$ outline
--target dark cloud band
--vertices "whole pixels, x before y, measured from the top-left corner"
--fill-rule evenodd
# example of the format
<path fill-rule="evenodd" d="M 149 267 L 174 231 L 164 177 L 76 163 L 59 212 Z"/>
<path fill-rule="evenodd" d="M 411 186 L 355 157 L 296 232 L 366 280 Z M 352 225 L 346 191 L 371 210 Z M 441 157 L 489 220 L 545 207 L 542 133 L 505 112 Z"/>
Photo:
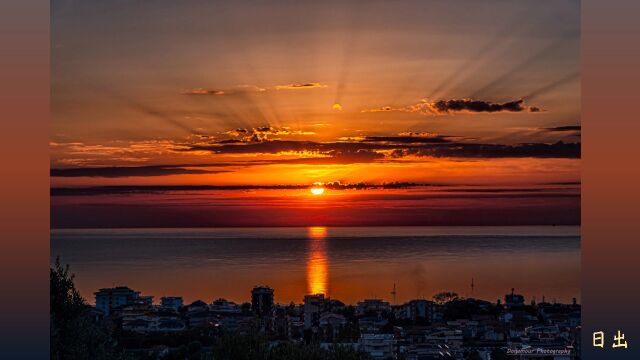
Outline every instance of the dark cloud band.
<path fill-rule="evenodd" d="M 495 103 L 487 101 L 464 99 L 452 99 L 450 100 L 440 100 L 430 104 L 432 109 L 437 113 L 462 112 L 472 112 L 479 113 L 484 112 L 488 113 L 503 112 L 521 112 L 525 111 L 534 112 L 539 112 L 540 108 L 534 107 L 526 106 L 523 99 L 502 103 Z"/>
<path fill-rule="evenodd" d="M 50 170 L 50 177 L 100 177 L 109 178 L 132 177 L 146 177 L 189 174 L 211 174 L 225 172 L 225 170 L 188 169 L 182 166 L 164 165 L 156 165 L 152 166 L 124 167 L 96 167 L 74 168 L 55 168 Z"/>
<path fill-rule="evenodd" d="M 559 142 L 551 144 L 541 143 L 520 144 L 514 145 L 469 143 L 441 140 L 434 142 L 422 143 L 417 139 L 385 137 L 377 138 L 365 138 L 360 141 L 322 143 L 306 141 L 268 141 L 255 143 L 239 144 L 193 145 L 188 151 L 209 151 L 216 154 L 241 154 L 258 153 L 275 154 L 283 152 L 309 152 L 327 156 L 334 154 L 356 154 L 360 152 L 378 152 L 384 150 L 392 151 L 392 157 L 398 158 L 411 155 L 418 156 L 469 158 L 504 158 L 525 157 L 548 158 L 580 158 L 581 144 Z"/>

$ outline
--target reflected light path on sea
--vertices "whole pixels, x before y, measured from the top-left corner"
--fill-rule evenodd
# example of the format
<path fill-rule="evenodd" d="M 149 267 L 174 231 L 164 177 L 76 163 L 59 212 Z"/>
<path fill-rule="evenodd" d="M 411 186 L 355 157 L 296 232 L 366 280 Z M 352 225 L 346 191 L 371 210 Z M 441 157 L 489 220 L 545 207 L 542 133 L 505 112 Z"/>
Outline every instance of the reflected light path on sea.
<path fill-rule="evenodd" d="M 327 227 L 309 227 L 308 230 L 309 244 L 309 248 L 306 271 L 307 283 L 307 292 L 310 294 L 324 294 L 329 297 L 329 282 L 328 261 L 326 249 Z"/>

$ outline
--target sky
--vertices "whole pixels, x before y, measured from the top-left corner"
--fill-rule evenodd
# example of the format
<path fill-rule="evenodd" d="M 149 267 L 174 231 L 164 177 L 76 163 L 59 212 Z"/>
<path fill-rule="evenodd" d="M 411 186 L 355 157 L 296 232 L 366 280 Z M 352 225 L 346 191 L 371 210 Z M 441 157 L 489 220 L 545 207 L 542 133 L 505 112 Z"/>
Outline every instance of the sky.
<path fill-rule="evenodd" d="M 217 2 L 195 1 L 57 1 L 52 3 L 52 109 L 51 140 L 52 227 L 156 226 L 225 226 L 403 224 L 476 224 L 478 211 L 484 214 L 482 224 L 579 223 L 580 141 L 580 1 L 483 1 L 353 1 Z M 308 186 L 325 187 L 323 195 L 310 195 Z M 416 209 L 416 215 L 406 220 L 406 208 Z"/>

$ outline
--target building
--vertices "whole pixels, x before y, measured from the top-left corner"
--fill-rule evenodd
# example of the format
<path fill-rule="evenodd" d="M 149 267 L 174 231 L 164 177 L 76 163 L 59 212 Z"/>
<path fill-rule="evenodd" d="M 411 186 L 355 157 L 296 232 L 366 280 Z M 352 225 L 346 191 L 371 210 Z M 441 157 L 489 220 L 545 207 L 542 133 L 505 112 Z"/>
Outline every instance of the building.
<path fill-rule="evenodd" d="M 345 317 L 339 314 L 331 313 L 325 313 L 320 317 L 319 322 L 319 326 L 323 331 L 325 338 L 333 342 L 339 337 L 340 333 L 347 323 L 347 321 Z"/>
<path fill-rule="evenodd" d="M 132 307 L 127 307 L 121 317 L 123 330 L 125 330 L 140 333 L 148 333 L 155 332 L 170 333 L 181 332 L 187 329 L 183 320 L 178 315 L 178 314 L 170 310 L 170 311 L 166 313 L 162 312 L 167 309 L 158 311 L 141 312 L 140 309 L 136 309 L 135 305 Z"/>
<path fill-rule="evenodd" d="M 307 329 L 318 325 L 321 313 L 325 310 L 325 299 L 323 294 L 317 294 L 313 295 L 306 295 L 304 298 L 304 328 Z"/>
<path fill-rule="evenodd" d="M 366 299 L 357 304 L 356 313 L 359 317 L 366 314 L 378 314 L 388 312 L 392 309 L 389 303 L 380 299 Z"/>
<path fill-rule="evenodd" d="M 384 329 L 389 323 L 388 319 L 381 316 L 365 316 L 358 319 L 358 327 L 362 333 L 367 333 L 374 334 L 381 333 Z"/>
<path fill-rule="evenodd" d="M 225 299 L 220 298 L 214 301 L 210 306 L 211 311 L 218 313 L 238 313 L 238 314 L 242 312 L 240 305 Z"/>
<path fill-rule="evenodd" d="M 153 304 L 153 302 L 154 296 L 138 296 L 134 301 L 135 304 L 143 305 L 148 306 L 152 306 Z"/>
<path fill-rule="evenodd" d="M 199 300 L 197 300 L 186 306 L 187 312 L 187 313 L 191 313 L 208 312 L 209 310 L 209 305 L 204 302 L 205 301 Z"/>
<path fill-rule="evenodd" d="M 375 359 L 395 359 L 394 348 L 394 334 L 362 334 L 360 338 L 360 345 L 362 350 L 366 352 L 370 355 Z"/>
<path fill-rule="evenodd" d="M 580 321 L 581 307 L 576 300 L 571 304 L 545 303 L 525 305 L 524 298 L 513 290 L 504 297 L 506 305 L 469 298 L 439 304 L 423 299 L 412 300 L 402 305 L 390 306 L 388 302 L 378 299 L 362 300 L 355 308 L 319 294 L 305 296 L 303 304 L 280 305 L 274 303 L 274 290 L 268 287 L 258 286 L 252 290 L 252 303 L 239 304 L 220 298 L 208 304 L 200 300 L 184 305 L 181 297 L 162 297 L 159 306 L 153 304 L 153 296 L 144 296 L 126 287 L 103 289 L 95 293 L 97 306 L 90 315 L 97 321 L 101 321 L 103 312 L 109 314 L 109 323 L 123 330 L 146 336 L 178 334 L 180 339 L 189 338 L 181 335 L 194 331 L 214 337 L 224 334 L 257 335 L 270 339 L 270 346 L 288 342 L 298 342 L 308 339 L 319 342 L 323 348 L 329 349 L 336 346 L 346 346 L 366 352 L 375 359 L 394 359 L 419 360 L 452 359 L 461 360 L 469 356 L 488 360 L 494 350 L 508 348 L 533 350 L 518 356 L 523 359 L 551 358 L 555 360 L 576 360 L 580 352 Z"/>
<path fill-rule="evenodd" d="M 415 322 L 421 319 L 431 322 L 434 320 L 434 302 L 422 299 L 416 299 L 418 300 L 413 300 L 403 305 L 396 311 L 396 315 L 398 318 L 410 320 L 413 322 Z"/>
<path fill-rule="evenodd" d="M 161 307 L 166 308 L 171 308 L 177 311 L 179 308 L 183 306 L 183 298 L 181 297 L 169 296 L 167 297 L 162 297 L 161 300 Z"/>
<path fill-rule="evenodd" d="M 260 316 L 266 316 L 270 315 L 272 310 L 274 306 L 274 291 L 272 288 L 264 286 L 257 286 L 252 289 L 251 294 L 252 302 L 252 311 L 256 314 Z"/>
<path fill-rule="evenodd" d="M 104 288 L 94 293 L 95 297 L 96 308 L 101 311 L 105 316 L 109 316 L 114 309 L 133 304 L 140 298 L 140 292 L 135 291 L 125 286 L 120 286 L 112 288 Z"/>

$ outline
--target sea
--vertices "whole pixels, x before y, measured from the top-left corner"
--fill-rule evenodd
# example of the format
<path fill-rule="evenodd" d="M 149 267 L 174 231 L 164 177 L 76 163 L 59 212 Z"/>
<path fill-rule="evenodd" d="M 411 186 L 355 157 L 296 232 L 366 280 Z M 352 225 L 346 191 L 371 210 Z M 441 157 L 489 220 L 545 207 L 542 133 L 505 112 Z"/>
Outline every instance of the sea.
<path fill-rule="evenodd" d="M 496 301 L 513 290 L 525 296 L 526 300 L 567 302 L 580 301 L 580 226 L 511 226 L 507 227 L 302 227 L 280 228 L 180 228 L 122 229 L 51 229 L 51 263 L 58 257 L 62 264 L 68 264 L 81 294 L 90 303 L 94 303 L 94 292 L 106 287 L 127 286 L 146 295 L 153 295 L 157 303 L 162 296 L 182 296 L 186 304 L 196 300 L 208 302 L 221 298 L 240 303 L 250 301 L 250 291 L 255 286 L 268 286 L 274 289 L 276 301 L 280 303 L 301 303 L 306 294 L 322 293 L 326 296 L 350 304 L 366 299 L 378 298 L 397 304 L 414 299 L 429 299 L 440 291 L 452 291 L 460 296 Z"/>

